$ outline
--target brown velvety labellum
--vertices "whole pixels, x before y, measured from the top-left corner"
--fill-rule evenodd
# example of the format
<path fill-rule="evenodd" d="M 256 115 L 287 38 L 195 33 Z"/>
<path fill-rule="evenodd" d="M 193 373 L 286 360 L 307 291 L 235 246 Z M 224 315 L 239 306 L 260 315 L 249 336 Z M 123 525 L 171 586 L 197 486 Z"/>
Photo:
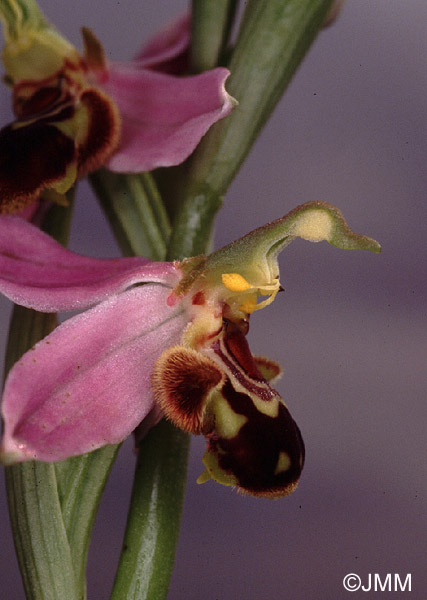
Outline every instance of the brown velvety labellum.
<path fill-rule="evenodd" d="M 197 434 L 203 431 L 206 425 L 203 421 L 203 414 L 206 402 L 211 391 L 222 383 L 224 377 L 221 371 L 214 362 L 191 349 L 182 347 L 175 347 L 165 352 L 156 363 L 153 375 L 152 384 L 154 395 L 160 407 L 167 417 L 179 427 L 185 431 Z"/>
<path fill-rule="evenodd" d="M 109 158 L 116 147 L 119 139 L 120 127 L 120 120 L 117 109 L 112 101 L 104 94 L 99 90 L 92 88 L 84 91 L 80 98 L 80 101 L 88 113 L 88 129 L 86 135 L 79 145 L 78 171 L 80 178 L 103 165 Z"/>
<path fill-rule="evenodd" d="M 245 416 L 246 421 L 233 438 L 223 438 L 213 435 L 209 442 L 209 449 L 216 454 L 221 469 L 235 476 L 241 491 L 260 496 L 277 497 L 289 494 L 294 490 L 302 471 L 305 452 L 301 432 L 284 404 L 280 403 L 277 417 L 268 416 L 257 409 L 250 395 L 236 391 L 228 379 L 220 391 L 234 413 Z"/>

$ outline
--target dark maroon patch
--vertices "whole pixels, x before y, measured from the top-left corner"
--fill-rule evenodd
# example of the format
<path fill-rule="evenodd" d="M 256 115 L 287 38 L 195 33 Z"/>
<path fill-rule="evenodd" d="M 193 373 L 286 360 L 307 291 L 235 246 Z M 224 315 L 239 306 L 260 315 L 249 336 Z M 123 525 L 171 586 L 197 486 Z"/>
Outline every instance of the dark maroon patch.
<path fill-rule="evenodd" d="M 291 491 L 301 475 L 305 452 L 303 440 L 299 429 L 283 402 L 279 404 L 278 416 L 273 418 L 258 411 L 250 396 L 236 391 L 228 379 L 222 389 L 222 394 L 234 412 L 246 417 L 247 421 L 240 429 L 238 434 L 230 439 L 217 437 L 216 432 L 209 438 L 209 449 L 215 453 L 218 459 L 221 469 L 232 474 L 237 478 L 239 486 L 245 491 L 253 494 L 264 495 L 286 494 L 286 490 Z M 290 459 L 290 467 L 286 471 L 275 473 L 281 451 L 287 453 Z"/>
<path fill-rule="evenodd" d="M 198 291 L 193 297 L 192 302 L 193 305 L 204 305 L 205 303 L 205 296 L 203 292 L 202 291 Z"/>
<path fill-rule="evenodd" d="M 0 211 L 8 212 L 34 199 L 41 190 L 64 177 L 68 166 L 76 159 L 75 145 L 73 140 L 61 132 L 58 128 L 42 119 L 18 127 L 14 123 L 0 130 Z"/>
<path fill-rule="evenodd" d="M 250 377 L 261 380 L 264 379 L 256 364 L 251 352 L 245 335 L 233 323 L 229 322 L 226 324 L 225 337 L 224 339 L 226 347 L 231 355 L 235 358 L 237 362 Z"/>
<path fill-rule="evenodd" d="M 24 98 L 20 97 L 16 98 L 14 105 L 14 109 L 18 117 L 21 119 L 32 117 L 51 110 L 57 102 L 61 99 L 62 93 L 59 86 L 50 86 L 48 87 L 44 87 L 38 90 L 28 98 Z"/>
<path fill-rule="evenodd" d="M 226 368 L 232 373 L 239 383 L 247 389 L 249 393 L 256 395 L 262 400 L 266 402 L 270 401 L 278 395 L 277 393 L 262 376 L 256 366 L 256 371 L 252 371 L 260 373 L 256 377 L 252 377 L 239 362 L 226 346 L 224 340 L 217 340 L 212 343 L 212 348 L 217 355 L 221 360 Z"/>

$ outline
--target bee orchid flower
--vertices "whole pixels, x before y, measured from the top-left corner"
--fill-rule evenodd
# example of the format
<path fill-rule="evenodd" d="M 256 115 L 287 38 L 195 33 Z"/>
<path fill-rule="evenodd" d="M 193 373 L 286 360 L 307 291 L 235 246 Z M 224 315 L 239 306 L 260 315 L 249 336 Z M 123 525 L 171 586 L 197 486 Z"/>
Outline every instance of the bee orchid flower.
<path fill-rule="evenodd" d="M 16 303 L 44 312 L 88 309 L 70 318 L 20 358 L 9 373 L 4 390 L 2 414 L 5 423 L 0 455 L 5 464 L 29 460 L 56 461 L 124 440 L 155 407 L 183 431 L 206 436 L 207 446 L 203 461 L 206 469 L 199 482 L 211 478 L 255 496 L 280 497 L 295 490 L 304 462 L 304 445 L 297 425 L 271 382 L 281 373 L 278 365 L 269 359 L 253 356 L 247 343 L 250 315 L 271 303 L 280 289 L 277 254 L 296 237 L 315 242 L 325 240 L 338 248 L 380 251 L 376 241 L 351 232 L 339 211 L 329 204 L 312 202 L 297 207 L 286 216 L 260 228 L 208 256 L 200 256 L 173 263 L 149 261 L 143 258 L 100 259 L 83 257 L 65 249 L 41 231 L 18 217 L 6 216 L 0 219 L 0 291 Z"/>
<path fill-rule="evenodd" d="M 75 180 L 104 165 L 119 172 L 139 172 L 181 163 L 190 155 L 211 125 L 228 114 L 236 103 L 224 89 L 229 72 L 226 68 L 217 68 L 198 75 L 184 76 L 185 58 L 190 42 L 190 17 L 185 16 L 156 36 L 140 51 L 134 60 L 124 63 L 108 61 L 100 43 L 91 31 L 83 29 L 84 51 L 82 55 L 48 23 L 33 0 L 5 0 L 0 3 L 0 19 L 4 26 L 5 45 L 1 56 L 6 72 L 6 80 L 13 90 L 13 106 L 17 120 L 0 130 L 0 213 L 17 212 L 35 200 L 43 190 L 48 190 L 49 199 L 58 199 L 74 184 Z"/>

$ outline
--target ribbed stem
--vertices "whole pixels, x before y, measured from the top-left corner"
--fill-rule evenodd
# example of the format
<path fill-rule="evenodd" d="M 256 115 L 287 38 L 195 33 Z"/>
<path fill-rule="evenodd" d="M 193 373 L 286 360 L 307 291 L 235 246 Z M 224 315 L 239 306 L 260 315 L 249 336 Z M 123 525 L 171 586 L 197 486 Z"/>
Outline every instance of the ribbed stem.
<path fill-rule="evenodd" d="M 140 446 L 125 537 L 119 566 L 112 594 L 111 600 L 161 600 L 166 598 L 175 555 L 185 491 L 189 437 L 169 423 L 163 421 L 150 431 Z"/>
<path fill-rule="evenodd" d="M 169 219 L 165 210 L 160 194 L 150 173 L 134 174 L 117 174 L 104 169 L 91 174 L 90 180 L 99 201 L 109 221 L 118 242 L 124 255 L 129 256 L 138 255 L 148 257 L 154 260 L 160 260 L 164 259 L 171 230 Z"/>
<path fill-rule="evenodd" d="M 91 453 L 69 459 L 55 464 L 55 470 L 59 500 L 65 529 L 70 548 L 71 556 L 77 581 L 82 582 L 83 591 L 85 588 L 85 574 L 91 535 L 99 505 L 108 477 L 118 452 L 120 445 L 103 447 Z"/>
<path fill-rule="evenodd" d="M 192 247 L 200 254 L 204 236 L 210 235 L 216 210 L 220 207 L 224 195 L 263 126 L 283 93 L 322 25 L 332 2 L 328 0 L 248 0 L 236 43 L 229 66 L 231 73 L 226 85 L 228 91 L 239 103 L 232 113 L 211 128 L 187 163 L 179 173 L 175 202 L 178 207 L 173 221 L 173 232 L 169 249 L 169 256 L 189 256 Z M 186 225 L 190 219 L 191 224 L 186 243 L 182 243 Z"/>
<path fill-rule="evenodd" d="M 192 7 L 191 64 L 191 68 L 194 73 L 199 73 L 213 68 L 221 64 L 236 10 L 238 4 L 237 0 L 192 0 Z"/>

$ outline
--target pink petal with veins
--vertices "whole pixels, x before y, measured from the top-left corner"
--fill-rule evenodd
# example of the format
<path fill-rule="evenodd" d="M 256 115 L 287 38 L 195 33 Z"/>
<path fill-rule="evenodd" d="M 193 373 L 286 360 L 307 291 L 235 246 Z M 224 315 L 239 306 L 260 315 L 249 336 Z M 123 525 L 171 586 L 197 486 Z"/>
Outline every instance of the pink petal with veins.
<path fill-rule="evenodd" d="M 2 412 L 5 426 L 1 452 L 3 462 L 8 463 L 33 459 L 55 461 L 91 451 L 101 446 L 118 443 L 128 436 L 154 407 L 150 387 L 151 375 L 155 361 L 165 348 L 178 343 L 188 320 L 181 308 L 172 309 L 167 306 L 166 300 L 170 290 L 160 285 L 144 285 L 118 295 L 89 310 L 66 321 L 22 357 L 11 370 L 5 384 Z"/>
<path fill-rule="evenodd" d="M 110 259 L 100 259 L 81 256 L 66 249 L 36 227 L 17 217 L 9 216 L 0 216 L 0 292 L 18 304 L 45 312 L 65 311 L 85 308 L 127 288 L 133 284 L 143 282 L 159 282 L 173 287 L 177 280 L 177 272 L 172 263 L 154 262 L 138 257 Z"/>

